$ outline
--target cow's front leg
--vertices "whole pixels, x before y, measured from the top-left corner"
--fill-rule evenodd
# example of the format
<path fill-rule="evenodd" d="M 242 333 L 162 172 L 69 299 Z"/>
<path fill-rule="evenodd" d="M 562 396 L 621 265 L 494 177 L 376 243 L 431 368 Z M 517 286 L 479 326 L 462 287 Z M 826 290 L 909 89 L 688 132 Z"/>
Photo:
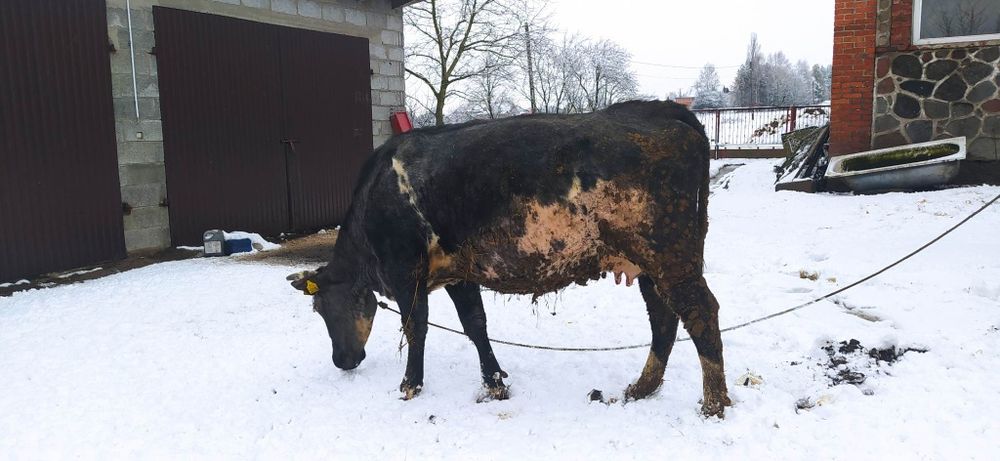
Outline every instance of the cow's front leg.
<path fill-rule="evenodd" d="M 484 309 L 479 285 L 468 282 L 460 282 L 446 287 L 447 291 L 455 304 L 461 323 L 466 334 L 476 347 L 479 358 L 483 383 L 487 393 L 486 397 L 490 399 L 503 400 L 509 398 L 509 391 L 502 379 L 509 376 L 500 367 L 494 355 L 488 337 L 486 315 Z"/>
<path fill-rule="evenodd" d="M 635 400 L 647 397 L 657 390 L 661 385 L 666 365 L 676 338 L 679 319 L 656 290 L 653 282 L 648 276 L 639 276 L 639 282 L 640 290 L 646 305 L 652 333 L 652 340 L 648 358 L 639 378 L 625 390 L 625 400 Z"/>
<path fill-rule="evenodd" d="M 428 305 L 426 281 L 421 277 L 416 281 L 412 282 L 402 289 L 396 291 L 398 304 L 400 308 L 403 331 L 407 341 L 408 348 L 406 369 L 400 388 L 403 400 L 409 400 L 419 394 L 423 387 L 425 342 L 428 325 Z"/>

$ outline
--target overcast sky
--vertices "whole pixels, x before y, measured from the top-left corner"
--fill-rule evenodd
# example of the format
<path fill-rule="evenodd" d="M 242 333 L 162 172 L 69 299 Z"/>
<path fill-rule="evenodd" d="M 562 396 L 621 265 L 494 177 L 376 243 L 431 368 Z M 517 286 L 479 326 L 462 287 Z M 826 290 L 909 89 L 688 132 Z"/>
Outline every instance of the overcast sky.
<path fill-rule="evenodd" d="M 812 64 L 830 64 L 832 60 L 834 0 L 696 0 L 692 1 L 656 0 L 552 0 L 553 19 L 561 30 L 594 38 L 605 38 L 615 41 L 633 54 L 633 67 L 639 78 L 641 94 L 663 97 L 669 92 L 690 87 L 704 64 L 710 62 L 716 65 L 723 85 L 730 85 L 738 66 L 744 61 L 747 44 L 752 33 L 756 32 L 765 54 L 782 50 L 792 63 L 802 58 Z"/>

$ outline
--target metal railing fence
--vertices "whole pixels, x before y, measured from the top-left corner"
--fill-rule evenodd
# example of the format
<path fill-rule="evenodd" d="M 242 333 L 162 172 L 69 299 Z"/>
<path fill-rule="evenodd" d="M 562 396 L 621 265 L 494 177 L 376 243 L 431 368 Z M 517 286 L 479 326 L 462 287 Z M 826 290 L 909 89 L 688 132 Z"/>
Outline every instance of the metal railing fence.
<path fill-rule="evenodd" d="M 781 148 L 781 135 L 804 127 L 819 126 L 829 123 L 830 117 L 830 105 L 808 105 L 802 106 L 768 107 L 746 107 L 711 109 L 698 109 L 693 111 L 704 126 L 714 149 L 736 150 L 775 149 Z"/>

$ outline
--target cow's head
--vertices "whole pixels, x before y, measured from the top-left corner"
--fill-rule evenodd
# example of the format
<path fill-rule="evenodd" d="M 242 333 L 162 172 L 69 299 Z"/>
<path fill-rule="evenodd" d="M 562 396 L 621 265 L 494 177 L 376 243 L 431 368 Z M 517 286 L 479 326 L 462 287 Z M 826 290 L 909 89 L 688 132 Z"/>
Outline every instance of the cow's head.
<path fill-rule="evenodd" d="M 355 369 L 365 357 L 365 346 L 371 330 L 377 305 L 374 292 L 359 282 L 359 277 L 346 271 L 335 270 L 331 266 L 322 267 L 315 272 L 309 271 L 293 274 L 287 277 L 293 287 L 313 297 L 314 311 L 320 314 L 326 325 L 332 344 L 332 358 L 335 365 L 339 368 L 346 370 Z"/>

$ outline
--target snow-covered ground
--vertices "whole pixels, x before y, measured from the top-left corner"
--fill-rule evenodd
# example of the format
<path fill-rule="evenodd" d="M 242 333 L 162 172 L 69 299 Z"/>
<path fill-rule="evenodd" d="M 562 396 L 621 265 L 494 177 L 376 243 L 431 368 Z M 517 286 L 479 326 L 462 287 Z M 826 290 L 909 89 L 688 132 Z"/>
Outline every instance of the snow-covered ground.
<path fill-rule="evenodd" d="M 692 343 L 676 345 L 660 393 L 645 401 L 606 405 L 587 401 L 591 388 L 616 397 L 640 372 L 647 352 L 568 353 L 495 347 L 512 385 L 512 400 L 476 403 L 480 379 L 474 347 L 462 337 L 432 329 L 428 341 L 425 389 L 415 401 L 400 401 L 396 389 L 405 367 L 395 313 L 379 312 L 362 367 L 347 373 L 333 367 L 326 330 L 307 298 L 289 286 L 283 276 L 303 267 L 274 266 L 232 259 L 201 259 L 164 263 L 80 284 L 18 293 L 0 301 L 0 458 L 409 459 L 748 459 L 990 459 L 1000 453 L 1000 353 L 1000 207 L 993 207 L 924 253 L 867 284 L 800 311 L 724 335 L 727 376 L 734 404 L 724 421 L 700 417 L 701 373 Z M 710 201 L 711 227 L 707 244 L 707 276 L 722 305 L 721 324 L 733 325 L 812 299 L 864 276 L 916 248 L 1000 192 L 1000 187 L 974 187 L 935 192 L 860 196 L 772 192 L 774 161 L 757 161 L 737 170 Z M 648 322 L 638 291 L 606 280 L 586 287 L 572 287 L 531 304 L 528 298 L 485 294 L 492 336 L 502 339 L 567 346 L 615 346 L 649 341 Z M 830 359 L 823 346 L 856 338 L 865 347 L 916 348 L 891 365 L 858 353 L 846 355 L 844 367 L 867 376 L 862 385 L 831 385 Z M 458 321 L 444 291 L 432 294 L 431 320 L 457 327 Z M 747 371 L 763 379 L 755 388 L 736 384 Z"/>

